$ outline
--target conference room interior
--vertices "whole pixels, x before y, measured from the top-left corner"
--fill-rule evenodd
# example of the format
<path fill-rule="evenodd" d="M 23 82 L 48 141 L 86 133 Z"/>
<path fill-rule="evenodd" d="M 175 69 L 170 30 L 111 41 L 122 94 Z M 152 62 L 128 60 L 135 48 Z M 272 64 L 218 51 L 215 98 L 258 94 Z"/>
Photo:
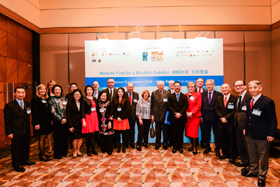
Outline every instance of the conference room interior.
<path fill-rule="evenodd" d="M 252 80 L 258 80 L 262 82 L 263 89 L 262 93 L 275 101 L 277 118 L 280 118 L 280 100 L 279 96 L 280 64 L 280 1 L 278 0 L 221 2 L 189 1 L 183 2 L 178 0 L 171 2 L 155 0 L 153 3 L 146 1 L 134 3 L 122 0 L 117 3 L 109 0 L 97 3 L 82 1 L 80 3 L 63 0 L 59 3 L 53 0 L 25 0 L 18 4 L 0 1 L 0 149 L 0 186 L 67 186 L 106 185 L 110 186 L 139 185 L 145 186 L 160 185 L 173 186 L 177 185 L 210 186 L 218 185 L 223 186 L 256 186 L 256 179 L 248 180 L 240 175 L 240 168 L 231 166 L 227 162 L 216 159 L 213 152 L 210 156 L 203 155 L 203 149 L 199 148 L 199 154 L 195 156 L 186 151 L 190 144 L 184 144 L 185 153 L 181 156 L 171 154 L 171 150 L 157 152 L 152 145 L 141 153 L 130 148 L 125 155 L 114 153 L 111 158 L 99 152 L 98 156 L 84 157 L 73 161 L 71 156 L 60 161 L 53 159 L 50 164 L 39 161 L 37 139 L 31 130 L 31 145 L 30 158 L 37 162 L 36 166 L 27 167 L 26 174 L 13 172 L 11 165 L 10 145 L 12 141 L 5 135 L 4 115 L 3 111 L 6 104 L 14 99 L 13 90 L 16 86 L 24 86 L 27 90 L 25 100 L 30 101 L 35 94 L 36 85 L 54 80 L 64 88 L 64 94 L 68 93 L 70 83 L 76 82 L 82 90 L 85 86 L 85 51 L 84 44 L 86 40 L 96 40 L 104 38 L 111 40 L 128 40 L 132 38 L 138 38 L 144 40 L 156 40 L 164 38 L 179 39 L 194 39 L 198 38 L 223 39 L 224 82 L 232 86 L 232 94 L 237 95 L 233 88 L 233 83 L 237 80 L 243 80 L 247 83 Z M 272 143 L 270 149 L 270 169 L 267 180 L 267 186 L 277 186 L 280 180 L 280 127 L 278 123 L 276 139 Z M 78 178 L 82 172 L 86 173 L 79 182 Z M 118 165 L 112 167 L 109 163 Z"/>

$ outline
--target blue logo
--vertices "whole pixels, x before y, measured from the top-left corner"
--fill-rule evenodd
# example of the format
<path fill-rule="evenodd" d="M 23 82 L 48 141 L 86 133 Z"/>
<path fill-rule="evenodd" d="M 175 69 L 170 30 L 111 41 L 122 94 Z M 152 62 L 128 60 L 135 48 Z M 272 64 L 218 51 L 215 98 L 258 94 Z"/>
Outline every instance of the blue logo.
<path fill-rule="evenodd" d="M 179 54 L 176 54 L 177 57 L 179 57 Z"/>
<path fill-rule="evenodd" d="M 148 52 L 144 52 L 142 53 L 143 61 L 146 61 L 147 63 L 148 59 Z"/>
<path fill-rule="evenodd" d="M 92 59 L 92 62 L 96 62 L 96 59 Z"/>

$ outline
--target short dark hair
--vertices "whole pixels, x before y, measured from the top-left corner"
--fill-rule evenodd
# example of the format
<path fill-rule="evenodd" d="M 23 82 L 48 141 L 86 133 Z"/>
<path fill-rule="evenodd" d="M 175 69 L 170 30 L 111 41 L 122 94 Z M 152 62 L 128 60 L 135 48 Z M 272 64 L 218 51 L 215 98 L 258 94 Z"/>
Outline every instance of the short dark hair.
<path fill-rule="evenodd" d="M 100 100 L 102 99 L 100 99 L 102 94 L 105 93 L 107 98 L 106 99 L 105 103 L 106 102 L 108 101 L 108 92 L 106 90 L 102 90 L 99 95 L 98 98 Z"/>
<path fill-rule="evenodd" d="M 77 91 L 78 92 L 81 94 L 81 98 L 79 99 L 80 101 L 83 97 L 82 91 L 80 89 L 75 89 L 72 93 L 74 101 L 75 100 L 74 95 Z"/>
<path fill-rule="evenodd" d="M 61 90 L 61 97 L 63 93 L 63 89 L 62 86 L 61 86 L 57 84 L 53 86 L 52 89 L 52 93 L 54 93 L 54 91 L 55 87 L 59 87 Z"/>
<path fill-rule="evenodd" d="M 175 85 L 176 83 L 180 84 L 181 87 L 181 82 L 177 81 L 173 84 Z"/>
<path fill-rule="evenodd" d="M 78 87 L 77 83 L 72 83 L 71 82 L 70 87 L 73 85 L 76 85 Z"/>
<path fill-rule="evenodd" d="M 87 85 L 85 88 L 84 93 L 85 91 L 85 97 L 87 94 L 86 92 L 87 88 L 92 88 L 93 92 L 94 90 L 94 89 L 91 85 Z"/>
<path fill-rule="evenodd" d="M 17 89 L 24 89 L 26 91 L 24 87 L 20 86 L 19 86 L 14 89 L 14 93 L 18 92 L 17 91 Z"/>

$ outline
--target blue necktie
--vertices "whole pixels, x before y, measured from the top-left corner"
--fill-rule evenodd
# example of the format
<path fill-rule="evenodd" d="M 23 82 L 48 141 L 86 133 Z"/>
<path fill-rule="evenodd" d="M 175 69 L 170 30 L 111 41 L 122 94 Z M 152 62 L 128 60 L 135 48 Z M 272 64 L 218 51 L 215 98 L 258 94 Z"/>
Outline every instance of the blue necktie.
<path fill-rule="evenodd" d="M 179 95 L 180 94 L 176 93 L 177 103 L 179 100 Z"/>
<path fill-rule="evenodd" d="M 209 92 L 208 103 L 210 105 L 212 99 L 212 95 L 211 94 L 213 93 Z"/>

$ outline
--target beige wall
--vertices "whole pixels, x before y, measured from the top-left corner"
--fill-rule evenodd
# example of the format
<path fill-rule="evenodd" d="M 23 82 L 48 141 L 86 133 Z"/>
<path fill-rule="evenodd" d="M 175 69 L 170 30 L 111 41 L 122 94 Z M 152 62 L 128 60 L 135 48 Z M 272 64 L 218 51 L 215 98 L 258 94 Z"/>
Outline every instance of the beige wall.
<path fill-rule="evenodd" d="M 280 0 L 271 0 L 271 8 L 272 20 L 272 24 L 280 20 Z"/>

